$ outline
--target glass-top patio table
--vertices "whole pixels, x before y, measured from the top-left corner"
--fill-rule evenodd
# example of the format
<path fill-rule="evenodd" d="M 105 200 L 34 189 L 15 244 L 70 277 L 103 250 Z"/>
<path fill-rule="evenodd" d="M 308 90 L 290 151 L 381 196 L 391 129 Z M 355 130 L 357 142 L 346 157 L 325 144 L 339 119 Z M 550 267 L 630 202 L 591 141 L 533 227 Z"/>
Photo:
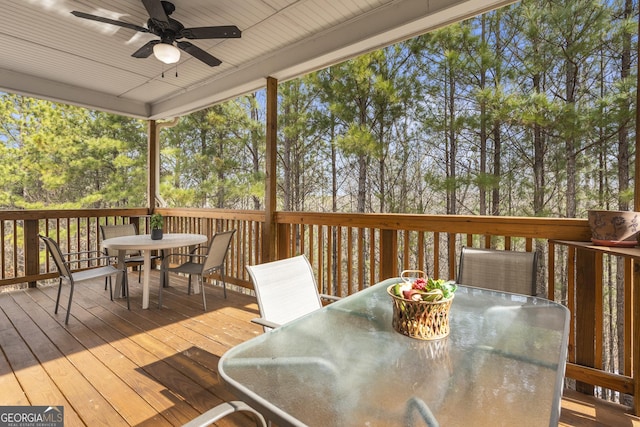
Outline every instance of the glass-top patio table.
<path fill-rule="evenodd" d="M 431 341 L 423 341 L 403 336 L 392 329 L 392 304 L 385 288 L 401 279 L 389 279 L 233 348 L 223 355 L 219 364 L 219 374 L 241 399 L 278 425 L 345 426 L 390 426 L 423 425 L 430 414 L 443 426 L 484 425 L 558 425 L 568 339 L 569 311 L 562 305 L 543 299 L 461 286 L 457 289 L 450 313 L 451 332 L 447 338 Z"/>

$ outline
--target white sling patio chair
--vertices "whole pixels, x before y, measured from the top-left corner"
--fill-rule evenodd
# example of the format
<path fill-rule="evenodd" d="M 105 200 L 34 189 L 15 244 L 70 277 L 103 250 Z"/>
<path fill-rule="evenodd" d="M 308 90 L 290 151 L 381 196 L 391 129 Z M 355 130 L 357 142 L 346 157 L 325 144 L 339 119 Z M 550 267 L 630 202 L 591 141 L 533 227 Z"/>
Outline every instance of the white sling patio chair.
<path fill-rule="evenodd" d="M 92 257 L 91 254 L 100 254 L 100 251 L 89 251 L 63 254 L 60 249 L 56 241 L 46 236 L 40 235 L 48 250 L 56 265 L 59 275 L 59 285 L 58 289 L 55 309 L 54 313 L 57 314 L 61 295 L 63 281 L 69 283 L 70 287 L 65 324 L 68 324 L 75 285 L 81 282 L 100 278 L 113 276 L 121 271 L 111 265 L 107 265 L 75 272 L 72 271 L 71 265 L 80 262 L 77 260 L 90 262 L 93 261 L 97 262 L 107 259 L 111 259 L 111 257 L 101 255 Z M 126 289 L 127 301 L 127 308 L 130 309 L 129 296 L 128 288 Z M 81 256 L 81 258 L 72 259 L 72 258 Z"/>
<path fill-rule="evenodd" d="M 246 266 L 254 286 L 260 310 L 261 317 L 252 320 L 252 322 L 262 325 L 265 331 L 274 329 L 285 323 L 294 320 L 323 306 L 321 299 L 338 300 L 338 297 L 323 294 L 319 294 L 312 268 L 305 255 L 294 257 L 253 266 Z"/>
<path fill-rule="evenodd" d="M 302 255 L 297 257 L 246 267 L 252 280 L 257 297 L 262 318 L 252 319 L 252 322 L 262 325 L 265 331 L 276 328 L 285 323 L 322 307 L 321 296 L 318 292 L 314 275 L 306 256 Z M 246 411 L 253 415 L 256 425 L 267 426 L 263 417 L 245 403 L 240 401 L 223 403 L 211 409 L 182 427 L 202 427 L 207 426 L 229 414 L 238 411 Z M 340 298 L 324 295 L 322 297 L 334 300 Z"/>
<path fill-rule="evenodd" d="M 536 296 L 537 252 L 528 252 L 465 247 L 461 250 L 457 281 L 459 284 L 534 296 Z"/>
<path fill-rule="evenodd" d="M 232 237 L 236 230 L 232 230 L 224 232 L 216 233 L 212 238 L 208 246 L 208 250 L 206 255 L 195 253 L 195 250 L 187 254 L 178 253 L 169 255 L 164 258 L 162 265 L 163 274 L 167 272 L 181 273 L 189 275 L 189 284 L 188 291 L 189 295 L 191 291 L 191 275 L 198 275 L 200 282 L 200 291 L 202 294 L 203 307 L 206 312 L 206 300 L 203 277 L 217 270 L 219 271 L 223 285 L 224 296 L 226 299 L 225 261 L 231 242 Z M 187 261 L 175 267 L 169 267 L 170 260 L 176 257 L 187 258 Z M 161 282 L 159 289 L 159 308 L 162 308 L 162 290 L 163 286 Z"/>

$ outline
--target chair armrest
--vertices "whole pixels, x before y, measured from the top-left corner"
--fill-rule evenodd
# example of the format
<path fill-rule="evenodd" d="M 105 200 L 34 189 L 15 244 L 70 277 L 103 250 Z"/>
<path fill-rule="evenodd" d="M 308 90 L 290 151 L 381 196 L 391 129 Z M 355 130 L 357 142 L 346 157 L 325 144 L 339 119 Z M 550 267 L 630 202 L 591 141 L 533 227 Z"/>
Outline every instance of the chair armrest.
<path fill-rule="evenodd" d="M 329 301 L 333 302 L 341 300 L 342 298 L 340 297 L 327 294 L 320 294 L 321 299 L 329 300 Z"/>
<path fill-rule="evenodd" d="M 250 322 L 266 327 L 270 328 L 275 329 L 281 326 L 280 324 L 273 322 L 263 318 L 255 318 L 250 320 L 252 321 Z"/>
<path fill-rule="evenodd" d="M 422 400 L 416 397 L 413 397 L 408 400 L 405 415 L 405 425 L 414 425 L 413 414 L 414 412 L 419 415 L 419 416 L 426 425 L 428 427 L 439 427 L 439 423 L 426 403 Z"/>
<path fill-rule="evenodd" d="M 183 425 L 183 427 L 205 427 L 210 425 L 224 417 L 238 411 L 248 412 L 252 415 L 257 426 L 267 427 L 267 424 L 263 416 L 248 405 L 241 401 L 233 401 L 231 402 L 227 402 L 220 404 L 204 413 L 194 419 Z"/>
<path fill-rule="evenodd" d="M 85 251 L 71 252 L 63 253 L 63 256 L 79 255 L 95 253 L 99 253 L 101 254 L 104 252 L 97 250 L 91 250 L 89 251 Z"/>
<path fill-rule="evenodd" d="M 106 260 L 110 263 L 118 259 L 117 257 L 106 255 L 104 255 L 102 251 L 82 251 L 78 252 L 63 253 L 62 255 L 67 265 L 78 263 L 82 263 L 92 261 Z M 81 255 L 87 255 L 89 254 L 99 254 L 99 256 L 81 257 Z"/>
<path fill-rule="evenodd" d="M 110 256 L 99 250 L 91 250 L 93 251 L 88 251 L 70 252 L 62 254 L 63 257 L 68 258 L 76 257 L 81 260 L 89 260 L 109 258 L 115 258 L 112 256 Z M 85 257 L 80 255 L 87 255 L 89 254 L 98 254 L 98 256 Z M 75 263 L 75 258 L 74 261 Z"/>
<path fill-rule="evenodd" d="M 166 255 L 162 260 L 162 265 L 165 266 L 169 263 L 169 259 L 172 257 L 180 257 L 192 259 L 194 258 L 198 258 L 202 259 L 206 258 L 206 255 L 197 254 L 185 253 L 171 253 L 173 254 Z"/>
<path fill-rule="evenodd" d="M 189 253 L 192 254 L 196 254 L 197 251 L 202 249 L 207 250 L 208 248 L 208 246 L 204 245 L 199 245 L 192 248 Z"/>
<path fill-rule="evenodd" d="M 90 257 L 74 259 L 69 260 L 66 262 L 71 263 L 84 262 L 88 261 L 101 260 L 105 259 L 110 260 L 117 259 L 116 257 L 108 256 L 102 256 L 98 257 Z"/>

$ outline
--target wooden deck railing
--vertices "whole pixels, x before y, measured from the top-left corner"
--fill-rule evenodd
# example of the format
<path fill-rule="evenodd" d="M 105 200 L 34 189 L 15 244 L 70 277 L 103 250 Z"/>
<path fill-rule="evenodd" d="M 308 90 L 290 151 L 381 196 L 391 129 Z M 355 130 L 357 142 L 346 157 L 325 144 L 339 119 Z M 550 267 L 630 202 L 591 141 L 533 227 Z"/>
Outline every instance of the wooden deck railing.
<path fill-rule="evenodd" d="M 620 274 L 625 280 L 624 304 L 627 314 L 618 323 L 624 325 L 624 342 L 613 344 L 615 337 L 602 338 L 613 313 L 606 312 L 604 303 L 594 304 L 597 309 L 593 314 L 595 328 L 588 328 L 589 337 L 576 325 L 575 304 L 582 289 L 576 285 L 576 263 L 572 261 L 575 252 L 563 245 L 554 244 L 558 240 L 587 241 L 590 235 L 587 219 L 427 215 L 276 212 L 275 217 L 277 258 L 304 253 L 310 259 L 322 292 L 344 297 L 386 278 L 396 276 L 404 269 L 420 269 L 437 278 L 455 278 L 459 253 L 462 246 L 489 247 L 511 250 L 539 251 L 539 296 L 553 299 L 568 306 L 572 312 L 572 322 L 567 375 L 581 382 L 621 393 L 634 394 L 633 368 L 638 366 L 640 355 L 632 355 L 631 325 L 638 322 L 630 314 L 634 262 L 618 262 L 615 256 L 600 257 L 608 274 L 599 274 L 604 291 L 595 294 L 604 299 L 615 288 L 607 278 Z M 36 211 L 0 211 L 2 246 L 0 260 L 2 267 L 0 286 L 34 282 L 56 276 L 55 272 L 38 240 L 38 233 L 46 233 L 60 241 L 63 251 L 96 249 L 100 247 L 99 224 L 135 222 L 141 230 L 147 230 L 147 211 L 143 209 L 109 209 L 104 210 Z M 165 232 L 195 232 L 210 236 L 217 231 L 237 229 L 227 261 L 226 273 L 231 284 L 252 289 L 244 266 L 261 263 L 264 212 L 197 209 L 158 209 L 165 217 Z M 613 345 L 628 364 L 603 366 L 601 354 Z M 577 343 L 593 343 L 593 356 L 585 363 Z M 574 364 L 578 360 L 585 366 Z"/>

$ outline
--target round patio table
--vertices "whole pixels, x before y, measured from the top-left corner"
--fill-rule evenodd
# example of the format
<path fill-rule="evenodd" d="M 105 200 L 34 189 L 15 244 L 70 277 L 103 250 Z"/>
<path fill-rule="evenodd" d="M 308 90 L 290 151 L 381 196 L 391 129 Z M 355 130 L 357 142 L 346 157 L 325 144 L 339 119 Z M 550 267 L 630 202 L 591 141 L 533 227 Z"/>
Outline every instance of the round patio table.
<path fill-rule="evenodd" d="M 151 251 L 158 250 L 163 250 L 181 247 L 198 245 L 207 241 L 207 236 L 202 234 L 178 233 L 165 233 L 162 239 L 156 240 L 152 240 L 150 235 L 146 234 L 127 236 L 123 236 L 102 240 L 102 247 L 112 249 L 118 250 L 118 262 L 119 268 L 123 269 L 127 250 L 139 250 L 143 253 L 144 261 L 144 268 L 142 308 L 146 310 L 149 306 L 149 294 L 151 263 Z M 118 295 L 122 287 L 124 277 L 120 274 L 118 277 L 115 295 Z"/>

